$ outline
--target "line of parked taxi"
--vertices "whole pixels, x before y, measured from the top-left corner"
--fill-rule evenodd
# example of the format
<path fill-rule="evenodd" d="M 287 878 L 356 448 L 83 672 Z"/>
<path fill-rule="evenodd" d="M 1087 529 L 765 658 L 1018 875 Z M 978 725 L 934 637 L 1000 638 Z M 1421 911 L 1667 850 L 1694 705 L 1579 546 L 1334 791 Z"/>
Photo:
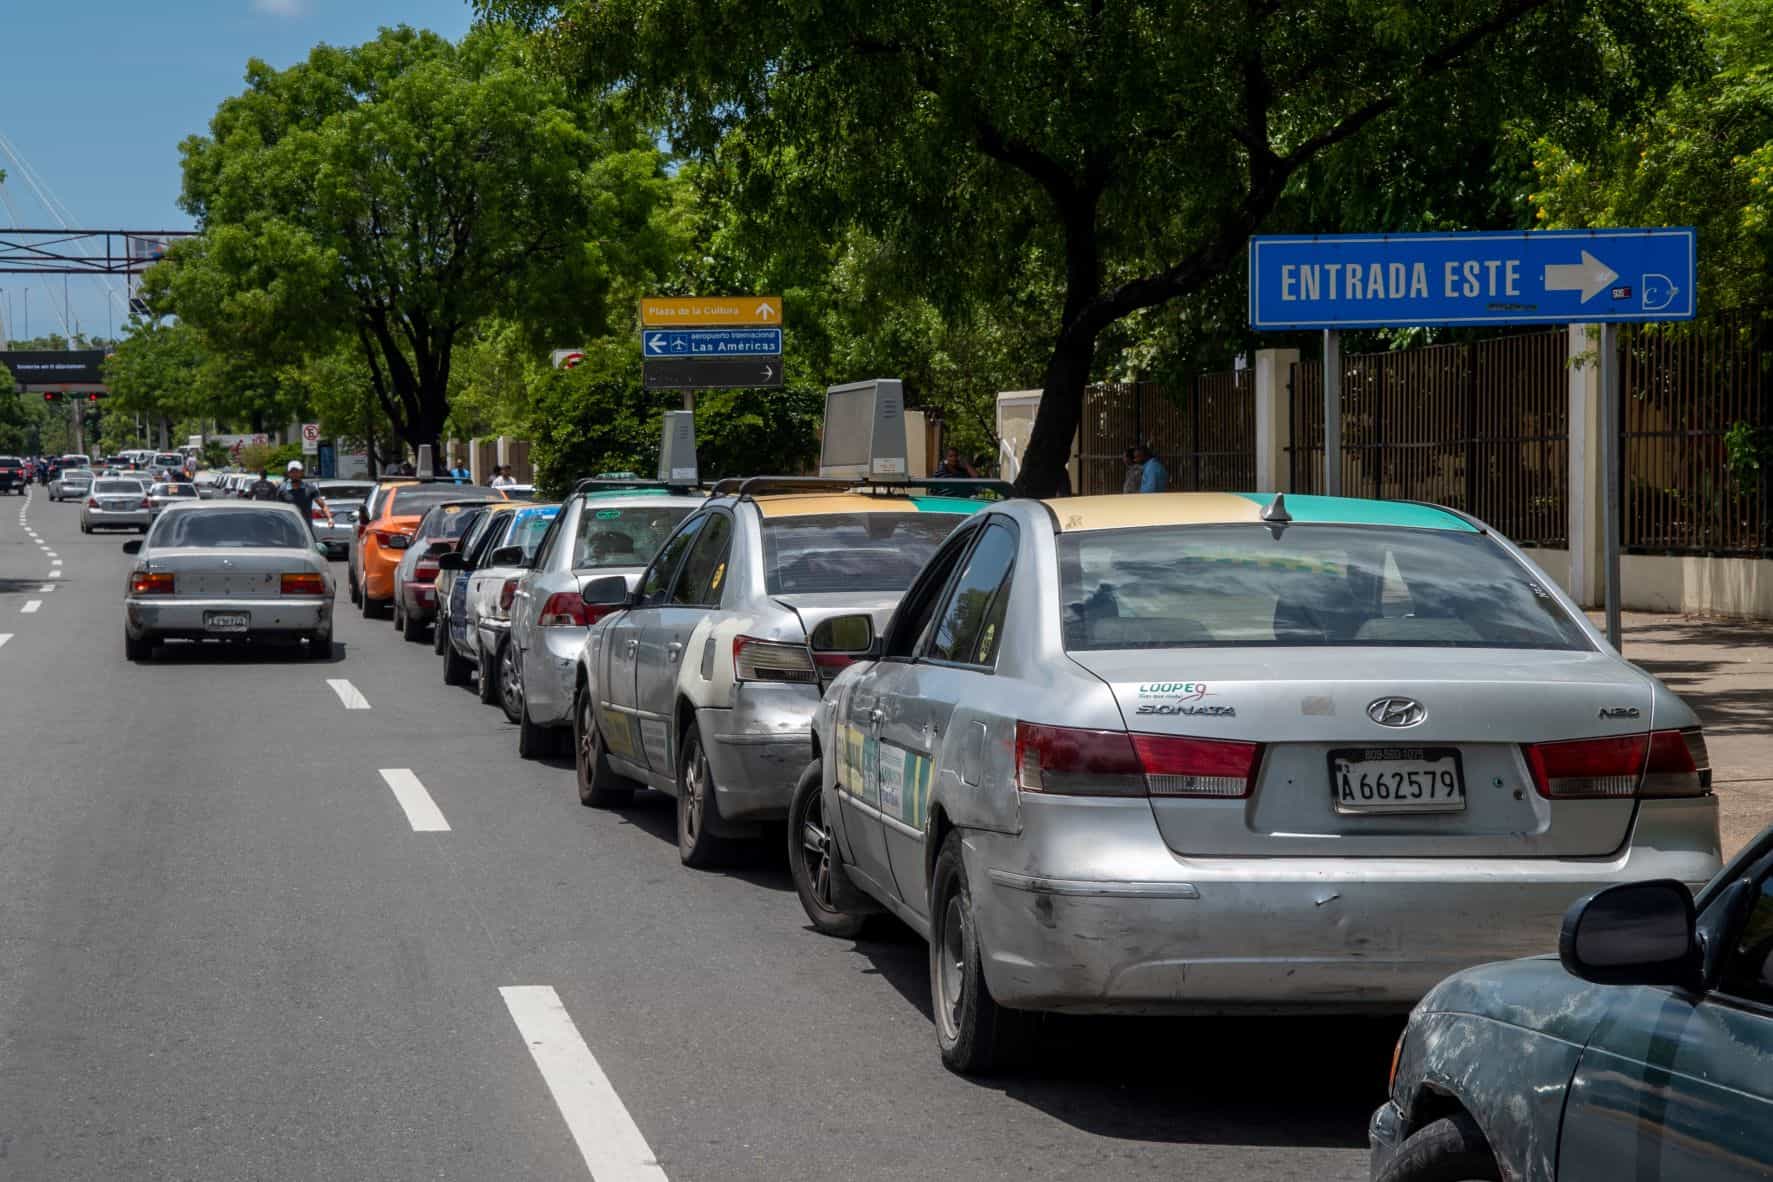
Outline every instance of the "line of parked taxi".
<path fill-rule="evenodd" d="M 521 757 L 571 750 L 582 804 L 618 810 L 643 790 L 675 797 L 679 856 L 688 867 L 717 865 L 737 842 L 785 839 L 793 881 L 812 927 L 846 939 L 889 914 L 926 937 L 938 1051 L 956 1071 L 989 1071 L 1028 1052 L 1042 1012 L 1234 1014 L 1403 1012 L 1416 1005 L 1373 1136 L 1375 1178 L 1588 1177 L 1679 1161 L 1679 1177 L 1762 1177 L 1773 1164 L 1773 1074 L 1773 831 L 1720 875 L 1717 809 L 1700 721 L 1675 694 L 1619 657 L 1531 557 L 1470 516 L 1433 506 L 1306 496 L 1199 494 L 1012 499 L 984 482 L 940 480 L 926 487 L 758 477 L 703 488 L 644 481 L 584 481 L 560 504 L 513 503 L 495 490 L 385 481 L 368 496 L 349 550 L 350 595 L 368 617 L 390 611 L 408 641 L 432 640 L 447 684 L 473 684 L 515 724 Z M 1561 959 L 1472 967 L 1556 950 Z"/>

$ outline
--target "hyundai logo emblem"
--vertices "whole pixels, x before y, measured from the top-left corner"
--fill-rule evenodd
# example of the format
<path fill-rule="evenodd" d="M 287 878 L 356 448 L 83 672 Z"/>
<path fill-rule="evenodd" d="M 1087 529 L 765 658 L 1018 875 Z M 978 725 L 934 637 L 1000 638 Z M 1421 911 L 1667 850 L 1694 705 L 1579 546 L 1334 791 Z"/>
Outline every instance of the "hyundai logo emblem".
<path fill-rule="evenodd" d="M 1386 727 L 1403 728 L 1419 724 L 1426 719 L 1426 710 L 1418 701 L 1405 697 L 1386 697 L 1374 700 L 1367 706 L 1367 713 L 1374 722 Z"/>

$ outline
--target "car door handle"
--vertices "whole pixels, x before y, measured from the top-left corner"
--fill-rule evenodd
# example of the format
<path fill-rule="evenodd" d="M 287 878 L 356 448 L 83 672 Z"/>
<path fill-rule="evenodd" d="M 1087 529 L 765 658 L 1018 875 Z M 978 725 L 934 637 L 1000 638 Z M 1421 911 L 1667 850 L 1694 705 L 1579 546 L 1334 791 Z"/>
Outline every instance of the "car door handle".
<path fill-rule="evenodd" d="M 638 645 L 638 640 L 630 638 L 626 642 L 626 652 L 631 655 L 636 652 Z"/>
<path fill-rule="evenodd" d="M 683 643 L 674 641 L 668 643 L 666 647 L 666 653 L 668 662 L 675 662 L 680 659 L 684 647 Z"/>

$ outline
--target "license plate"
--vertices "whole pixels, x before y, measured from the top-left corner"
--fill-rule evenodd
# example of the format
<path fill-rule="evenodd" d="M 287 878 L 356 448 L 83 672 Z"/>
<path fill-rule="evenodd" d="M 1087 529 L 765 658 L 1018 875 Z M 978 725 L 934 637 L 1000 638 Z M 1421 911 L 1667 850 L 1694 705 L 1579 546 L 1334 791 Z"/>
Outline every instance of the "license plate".
<path fill-rule="evenodd" d="M 126 500 L 116 500 L 103 503 L 106 510 L 116 511 L 127 510 L 133 507 L 137 503 Z"/>
<path fill-rule="evenodd" d="M 224 633 L 248 631 L 250 626 L 250 615 L 246 613 L 204 612 L 204 622 L 206 631 Z"/>
<path fill-rule="evenodd" d="M 1459 751 L 1450 747 L 1376 747 L 1330 751 L 1329 760 L 1332 793 L 1337 813 L 1423 813 L 1464 811 L 1466 799 Z"/>

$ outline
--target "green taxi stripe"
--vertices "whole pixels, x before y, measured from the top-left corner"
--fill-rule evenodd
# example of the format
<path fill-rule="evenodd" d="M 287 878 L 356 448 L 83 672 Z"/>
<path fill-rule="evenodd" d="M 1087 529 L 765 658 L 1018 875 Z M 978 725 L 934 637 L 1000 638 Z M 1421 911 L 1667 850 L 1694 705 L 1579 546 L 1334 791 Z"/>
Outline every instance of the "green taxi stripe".
<path fill-rule="evenodd" d="M 915 496 L 907 499 L 920 512 L 971 514 L 987 506 L 988 502 L 974 499 L 938 496 Z"/>
<path fill-rule="evenodd" d="M 1285 509 L 1295 522 L 1376 525 L 1447 530 L 1462 532 L 1477 532 L 1477 528 L 1459 516 L 1433 506 L 1397 501 L 1301 494 L 1286 494 L 1284 500 Z M 1236 494 L 1265 507 L 1274 500 L 1273 493 L 1242 493 Z"/>

